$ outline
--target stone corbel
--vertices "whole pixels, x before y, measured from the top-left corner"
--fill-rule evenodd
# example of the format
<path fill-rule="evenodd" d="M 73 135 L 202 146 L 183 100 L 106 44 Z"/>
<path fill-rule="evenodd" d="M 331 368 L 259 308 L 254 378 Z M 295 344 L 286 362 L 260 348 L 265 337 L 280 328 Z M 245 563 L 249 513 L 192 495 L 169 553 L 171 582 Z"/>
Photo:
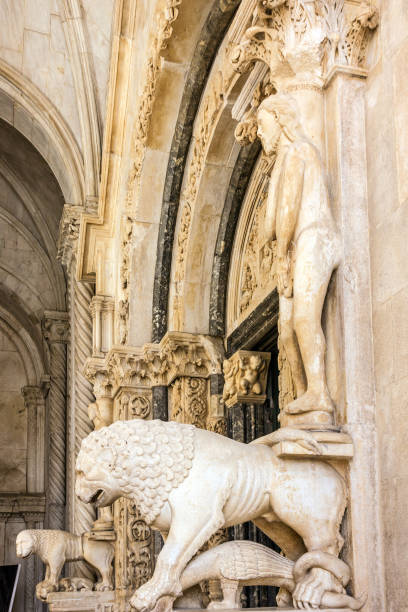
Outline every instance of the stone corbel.
<path fill-rule="evenodd" d="M 267 376 L 270 359 L 270 353 L 239 350 L 228 360 L 224 360 L 223 367 L 225 382 L 223 392 L 223 400 L 229 408 L 239 403 L 258 404 L 265 402 L 266 398 L 266 388 Z"/>

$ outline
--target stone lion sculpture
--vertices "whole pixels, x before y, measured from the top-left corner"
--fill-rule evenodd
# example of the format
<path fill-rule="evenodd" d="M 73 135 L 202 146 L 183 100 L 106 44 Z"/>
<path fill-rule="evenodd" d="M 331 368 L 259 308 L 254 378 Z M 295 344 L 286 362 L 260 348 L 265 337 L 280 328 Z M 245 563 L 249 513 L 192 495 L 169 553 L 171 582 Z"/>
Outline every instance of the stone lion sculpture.
<path fill-rule="evenodd" d="M 68 532 L 57 530 L 37 530 L 25 530 L 19 533 L 16 540 L 16 555 L 21 558 L 27 558 L 32 554 L 37 554 L 46 566 L 45 579 L 36 586 L 36 595 L 38 599 L 45 601 L 49 593 L 59 590 L 59 577 L 63 566 L 66 561 L 73 561 L 84 560 L 97 570 L 102 579 L 95 585 L 95 591 L 113 590 L 113 571 L 112 564 L 114 553 L 112 543 L 90 540 L 86 533 L 82 536 L 75 535 Z M 69 583 L 65 582 L 60 587 L 64 590 L 76 590 L 76 588 L 67 589 Z M 90 584 L 82 584 L 81 590 L 87 588 Z M 76 586 L 74 581 L 71 586 Z"/>
<path fill-rule="evenodd" d="M 296 560 L 308 551 L 319 551 L 337 557 L 343 543 L 339 530 L 347 499 L 345 482 L 336 470 L 324 461 L 284 459 L 277 456 L 273 448 L 277 438 L 274 433 L 248 445 L 193 426 L 174 422 L 136 420 L 118 421 L 109 426 L 93 432 L 83 440 L 76 464 L 76 493 L 82 501 L 102 506 L 109 505 L 122 496 L 132 499 L 138 508 L 143 519 L 163 534 L 165 543 L 158 557 L 153 577 L 136 591 L 130 600 L 131 605 L 139 611 L 152 610 L 162 597 L 178 598 L 182 591 L 180 577 L 187 564 L 205 542 L 219 529 L 251 520 L 274 541 L 278 544 L 289 559 Z M 293 591 L 293 603 L 296 608 L 319 607 L 326 591 L 342 590 L 342 586 L 331 572 L 315 566 L 298 580 Z M 304 432 L 297 432 L 301 439 L 311 435 Z M 280 440 L 285 433 L 279 430 Z"/>

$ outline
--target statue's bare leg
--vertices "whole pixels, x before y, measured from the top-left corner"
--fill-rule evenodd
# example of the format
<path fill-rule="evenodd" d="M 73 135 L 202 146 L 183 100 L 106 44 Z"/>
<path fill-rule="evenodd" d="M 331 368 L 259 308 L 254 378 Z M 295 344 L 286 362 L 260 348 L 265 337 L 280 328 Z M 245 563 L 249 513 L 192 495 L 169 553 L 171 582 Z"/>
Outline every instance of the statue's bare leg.
<path fill-rule="evenodd" d="M 287 298 L 282 295 L 279 298 L 279 314 L 280 336 L 286 356 L 289 362 L 293 381 L 295 386 L 296 394 L 298 398 L 306 392 L 306 382 L 302 359 L 298 343 L 294 329 L 293 318 L 293 298 Z"/>
<path fill-rule="evenodd" d="M 170 529 L 165 543 L 158 557 L 155 570 L 152 578 L 138 589 L 130 600 L 130 604 L 139 611 L 151 610 L 162 596 L 170 596 L 175 598 L 181 595 L 180 576 L 187 563 L 206 541 L 220 528 L 224 525 L 224 516 L 222 511 L 225 501 L 225 489 L 221 489 L 218 494 L 208 491 L 207 502 L 212 499 L 212 504 L 208 506 L 208 512 L 198 512 L 194 520 L 189 504 L 176 504 L 178 512 L 173 515 Z M 197 483 L 198 488 L 201 483 Z M 182 492 L 182 487 L 178 490 Z"/>
<path fill-rule="evenodd" d="M 318 231 L 309 231 L 303 233 L 298 240 L 294 275 L 293 320 L 307 381 L 307 391 L 287 406 L 285 411 L 290 414 L 297 414 L 312 411 L 332 412 L 334 407 L 328 391 L 326 382 L 325 361 L 326 343 L 321 324 L 322 312 L 329 282 L 333 271 L 338 263 L 336 250 L 327 237 L 321 236 Z"/>

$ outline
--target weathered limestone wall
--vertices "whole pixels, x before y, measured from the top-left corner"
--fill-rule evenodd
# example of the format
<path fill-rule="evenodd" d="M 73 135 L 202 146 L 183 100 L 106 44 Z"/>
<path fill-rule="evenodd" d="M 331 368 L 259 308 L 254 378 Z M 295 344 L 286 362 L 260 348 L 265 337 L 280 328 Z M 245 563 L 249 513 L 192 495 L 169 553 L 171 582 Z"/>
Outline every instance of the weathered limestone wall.
<path fill-rule="evenodd" d="M 4 332 L 0 329 L 0 492 L 6 492 L 13 493 L 26 491 L 27 428 L 27 415 L 25 410 L 23 397 L 20 390 L 27 383 L 23 362 L 16 348 Z"/>
<path fill-rule="evenodd" d="M 405 552 L 408 545 L 408 473 L 407 450 L 408 344 L 408 277 L 407 270 L 408 198 L 408 63 L 408 5 L 405 0 L 383 0 L 381 10 L 382 15 L 378 38 L 378 61 L 370 73 L 367 84 L 366 108 L 367 118 L 366 131 L 367 139 L 368 184 L 373 312 L 373 330 L 375 365 L 378 447 L 385 576 L 387 604 L 387 612 L 402 612 L 408 610 L 406 599 L 406 586 L 408 582 L 408 558 Z"/>

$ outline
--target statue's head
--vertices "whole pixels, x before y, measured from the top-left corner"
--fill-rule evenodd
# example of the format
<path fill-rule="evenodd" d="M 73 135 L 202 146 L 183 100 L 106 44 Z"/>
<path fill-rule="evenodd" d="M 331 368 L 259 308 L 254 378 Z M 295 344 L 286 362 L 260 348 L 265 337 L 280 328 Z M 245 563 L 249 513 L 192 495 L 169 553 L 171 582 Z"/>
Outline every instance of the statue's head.
<path fill-rule="evenodd" d="M 143 519 L 149 524 L 158 516 L 171 490 L 179 485 L 187 476 L 191 467 L 194 454 L 194 427 L 177 423 L 152 420 L 135 419 L 130 421 L 117 421 L 110 425 L 93 432 L 83 439 L 76 463 L 76 495 L 86 503 L 95 503 L 99 508 L 110 505 L 121 496 L 130 498 L 134 501 Z"/>
<path fill-rule="evenodd" d="M 299 119 L 299 112 L 296 101 L 289 94 L 275 94 L 267 97 L 260 105 L 257 112 L 257 121 L 258 127 L 257 134 L 261 141 L 265 152 L 268 155 L 273 154 L 277 149 L 282 131 L 284 132 L 289 139 L 293 141 L 301 130 Z"/>
<path fill-rule="evenodd" d="M 34 551 L 35 543 L 32 535 L 29 530 L 24 530 L 17 535 L 16 542 L 16 553 L 17 557 L 22 558 L 26 558 L 30 556 Z"/>
<path fill-rule="evenodd" d="M 97 434 L 108 428 L 104 428 L 98 432 L 93 432 L 87 439 L 94 435 L 95 444 L 93 448 L 83 444 L 79 453 L 76 464 L 76 480 L 75 491 L 77 496 L 85 503 L 93 503 L 98 507 L 102 507 L 110 505 L 123 494 L 121 487 L 121 480 L 118 476 L 116 468 L 117 460 L 117 454 L 116 449 L 108 446 L 101 446 L 97 443 L 100 438 L 97 438 Z"/>

